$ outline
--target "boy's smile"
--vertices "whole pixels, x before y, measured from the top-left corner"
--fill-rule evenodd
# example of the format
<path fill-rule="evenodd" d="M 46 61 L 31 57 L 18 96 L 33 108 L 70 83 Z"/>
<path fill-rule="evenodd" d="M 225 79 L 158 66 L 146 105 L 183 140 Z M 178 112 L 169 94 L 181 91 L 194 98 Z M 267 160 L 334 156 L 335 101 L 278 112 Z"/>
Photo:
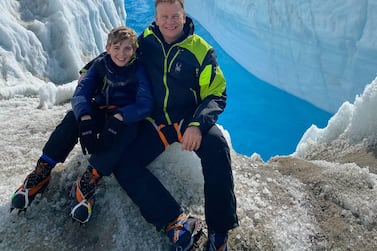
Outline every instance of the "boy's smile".
<path fill-rule="evenodd" d="M 112 60 L 117 66 L 122 67 L 126 65 L 131 59 L 134 53 L 134 50 L 132 45 L 132 41 L 129 39 L 116 43 L 106 47 L 106 52 L 110 55 Z"/>

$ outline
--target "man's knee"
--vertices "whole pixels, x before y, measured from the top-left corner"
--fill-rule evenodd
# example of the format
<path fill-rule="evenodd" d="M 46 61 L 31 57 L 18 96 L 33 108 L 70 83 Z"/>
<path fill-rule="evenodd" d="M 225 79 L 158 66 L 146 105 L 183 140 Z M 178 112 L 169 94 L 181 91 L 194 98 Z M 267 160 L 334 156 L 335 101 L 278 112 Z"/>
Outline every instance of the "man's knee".
<path fill-rule="evenodd" d="M 225 137 L 219 128 L 215 125 L 208 131 L 208 133 L 202 136 L 202 147 L 206 149 L 204 150 L 216 149 L 220 152 L 224 151 L 229 152 L 229 148 L 228 143 Z"/>

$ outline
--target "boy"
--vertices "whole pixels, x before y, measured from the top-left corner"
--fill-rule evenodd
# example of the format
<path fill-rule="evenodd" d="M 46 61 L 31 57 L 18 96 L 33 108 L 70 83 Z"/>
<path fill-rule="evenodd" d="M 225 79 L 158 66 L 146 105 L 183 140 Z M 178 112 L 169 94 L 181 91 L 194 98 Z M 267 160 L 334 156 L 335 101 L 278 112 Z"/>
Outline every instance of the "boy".
<path fill-rule="evenodd" d="M 24 182 L 13 195 L 10 209 L 26 210 L 36 195 L 45 189 L 51 179 L 51 171 L 57 163 L 64 161 L 79 139 L 84 153 L 92 154 L 88 163 L 96 162 L 96 159 L 107 160 L 105 168 L 98 170 L 90 165 L 81 177 L 74 183 L 71 194 L 73 198 L 71 216 L 82 223 L 87 222 L 90 218 L 94 200 L 94 189 L 102 175 L 110 175 L 112 171 L 111 161 L 118 160 L 121 148 L 119 144 L 128 144 L 135 138 L 137 131 L 137 122 L 149 115 L 152 108 L 152 98 L 149 81 L 142 66 L 136 59 L 135 55 L 137 44 L 137 36 L 134 30 L 127 27 L 122 26 L 112 30 L 108 35 L 105 53 L 92 62 L 90 66 L 83 67 L 89 69 L 81 79 L 71 100 L 73 111 L 68 112 L 64 119 L 56 128 L 43 149 L 43 154 L 39 159 L 34 171 L 27 176 Z"/>

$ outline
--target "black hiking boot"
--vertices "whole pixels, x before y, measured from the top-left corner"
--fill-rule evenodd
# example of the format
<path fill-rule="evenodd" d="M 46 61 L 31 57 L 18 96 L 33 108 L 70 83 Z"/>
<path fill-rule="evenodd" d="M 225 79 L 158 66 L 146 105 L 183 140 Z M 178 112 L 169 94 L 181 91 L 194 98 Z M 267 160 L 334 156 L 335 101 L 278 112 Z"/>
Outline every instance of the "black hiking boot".
<path fill-rule="evenodd" d="M 212 232 L 210 231 L 208 235 L 208 239 L 205 251 L 226 251 L 228 250 L 227 247 L 228 233 L 226 232 L 222 233 L 216 232 Z"/>

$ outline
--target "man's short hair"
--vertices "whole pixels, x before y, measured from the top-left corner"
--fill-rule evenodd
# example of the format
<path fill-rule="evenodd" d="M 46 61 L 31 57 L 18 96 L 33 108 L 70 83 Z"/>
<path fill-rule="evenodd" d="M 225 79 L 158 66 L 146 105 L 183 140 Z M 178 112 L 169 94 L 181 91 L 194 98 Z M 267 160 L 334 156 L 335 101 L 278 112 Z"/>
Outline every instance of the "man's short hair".
<path fill-rule="evenodd" d="M 181 7 L 184 8 L 184 0 L 155 0 L 155 6 L 156 8 L 158 4 L 161 3 L 170 3 L 172 4 L 176 2 L 180 3 Z"/>

